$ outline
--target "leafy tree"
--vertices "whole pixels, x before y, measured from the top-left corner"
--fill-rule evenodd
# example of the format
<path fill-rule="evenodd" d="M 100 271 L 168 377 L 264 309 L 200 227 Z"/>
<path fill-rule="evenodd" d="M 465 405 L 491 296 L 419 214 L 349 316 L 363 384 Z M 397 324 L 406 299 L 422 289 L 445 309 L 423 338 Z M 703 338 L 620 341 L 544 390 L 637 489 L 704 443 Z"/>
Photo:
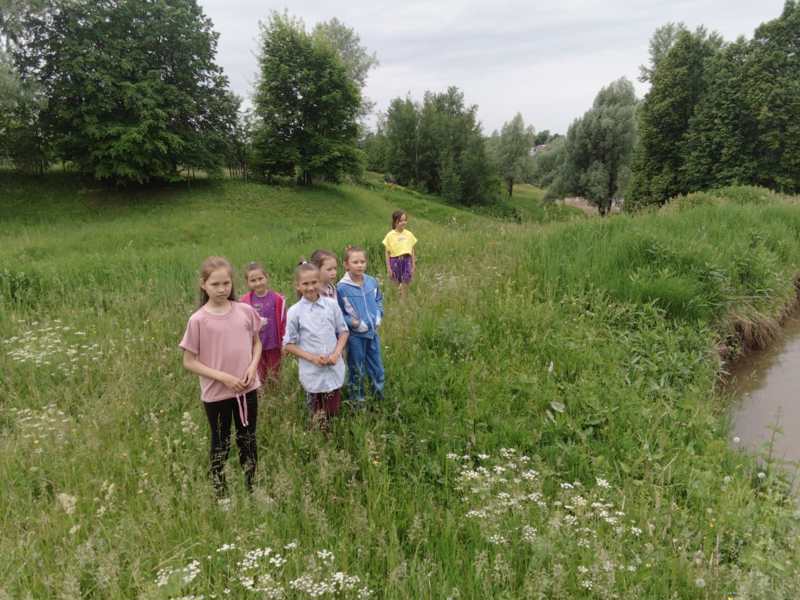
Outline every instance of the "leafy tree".
<path fill-rule="evenodd" d="M 800 1 L 788 0 L 779 18 L 762 24 L 756 29 L 751 45 L 752 49 L 744 71 L 744 92 L 747 108 L 755 119 L 756 134 L 753 164 L 754 183 L 791 193 L 800 192 Z"/>
<path fill-rule="evenodd" d="M 23 80 L 38 80 L 47 103 L 41 111 L 41 124 L 62 158 L 72 161 L 84 174 L 121 183 L 175 178 L 180 168 L 213 170 L 218 167 L 235 112 L 225 76 L 215 62 L 217 35 L 195 0 L 156 2 L 148 0 L 107 0 L 99 3 L 86 0 L 52 0 L 46 13 L 26 13 L 13 55 Z"/>
<path fill-rule="evenodd" d="M 44 100 L 35 82 L 22 82 L 5 51 L 0 48 L 0 160 L 11 160 L 18 170 L 30 173 L 43 173 L 52 159 L 52 149 L 48 138 L 43 130 L 40 115 Z"/>
<path fill-rule="evenodd" d="M 662 204 L 672 196 L 688 192 L 688 184 L 682 168 L 684 157 L 683 142 L 696 108 L 705 91 L 707 82 L 706 69 L 709 61 L 719 50 L 722 41 L 715 35 L 710 36 L 701 28 L 696 32 L 680 31 L 674 44 L 664 57 L 657 62 L 651 77 L 651 88 L 645 98 L 639 111 L 639 140 L 632 165 L 632 179 L 626 206 L 639 206 L 650 203 Z"/>
<path fill-rule="evenodd" d="M 750 61 L 751 46 L 741 39 L 717 53 L 708 63 L 706 73 L 707 84 L 705 93 L 698 103 L 682 142 L 682 154 L 681 175 L 688 191 L 739 183 L 754 183 L 758 182 L 757 147 L 757 115 L 746 99 L 745 65 Z"/>
<path fill-rule="evenodd" d="M 386 134 L 386 114 L 380 113 L 377 120 L 375 131 L 367 131 L 364 136 L 361 142 L 361 146 L 365 154 L 368 169 L 374 171 L 383 172 L 386 170 L 388 146 L 388 142 Z"/>
<path fill-rule="evenodd" d="M 268 179 L 275 175 L 293 175 L 297 172 L 300 182 L 308 184 L 320 176 L 336 182 L 344 174 L 357 174 L 361 167 L 361 156 L 357 146 L 357 118 L 361 101 L 359 90 L 330 44 L 310 36 L 301 22 L 285 14 L 273 13 L 261 30 L 260 75 L 254 99 L 254 111 L 258 121 L 255 136 L 255 167 Z"/>
<path fill-rule="evenodd" d="M 395 98 L 390 104 L 387 112 L 386 125 L 386 168 L 389 174 L 400 184 L 406 186 L 417 180 L 416 166 L 417 168 L 419 114 L 413 101 L 409 98 Z"/>
<path fill-rule="evenodd" d="M 549 130 L 544 130 L 535 134 L 534 141 L 534 146 L 538 146 L 546 144 L 551 141 L 552 135 Z"/>
<path fill-rule="evenodd" d="M 387 168 L 400 184 L 406 185 L 413 184 L 430 193 L 439 194 L 455 201 L 467 204 L 487 203 L 496 200 L 499 183 L 491 165 L 477 115 L 477 106 L 465 106 L 463 93 L 454 86 L 443 93 L 426 92 L 422 104 L 417 106 L 410 98 L 393 100 L 387 113 L 386 135 L 387 141 Z"/>
<path fill-rule="evenodd" d="M 23 82 L 13 62 L 12 52 L 17 46 L 19 38 L 23 30 L 22 19 L 27 14 L 41 14 L 47 9 L 47 0 L 0 0 L 0 160 L 11 159 L 18 169 L 27 172 L 43 172 L 49 162 L 51 155 L 49 144 L 42 130 L 39 115 L 43 100 L 35 82 Z"/>
<path fill-rule="evenodd" d="M 566 161 L 566 145 L 564 137 L 556 137 L 545 149 L 536 152 L 531 161 L 531 169 L 527 181 L 539 187 L 548 188 L 553 185 L 563 166 Z"/>
<path fill-rule="evenodd" d="M 225 158 L 230 177 L 237 176 L 247 180 L 250 175 L 250 170 L 253 157 L 253 149 L 255 122 L 252 110 L 242 111 L 239 107 L 236 122 L 227 141 Z M 241 107 L 241 99 L 236 97 L 237 106 Z"/>
<path fill-rule="evenodd" d="M 349 77 L 357 86 L 362 95 L 361 101 L 360 116 L 364 117 L 371 112 L 374 107 L 374 103 L 363 96 L 363 92 L 369 71 L 380 64 L 375 53 L 369 53 L 365 47 L 361 45 L 359 36 L 356 32 L 334 17 L 329 21 L 316 24 L 312 34 L 315 39 L 327 43 L 333 48 L 344 65 Z"/>
<path fill-rule="evenodd" d="M 535 141 L 535 133 L 532 127 L 526 127 L 522 115 L 518 112 L 511 121 L 504 123 L 496 147 L 496 158 L 499 172 L 506 186 L 507 193 L 510 198 L 513 193 L 513 186 L 515 182 L 523 181 L 530 170 L 530 164 L 531 160 L 530 153 Z"/>
<path fill-rule="evenodd" d="M 635 118 L 636 100 L 633 86 L 629 80 L 623 78 L 602 89 L 595 98 L 592 108 L 570 126 L 565 141 L 566 159 L 556 186 L 560 191 L 585 197 L 596 205 L 602 215 L 607 214 L 614 198 L 620 196 L 629 174 L 629 165 L 636 134 Z"/>
<path fill-rule="evenodd" d="M 649 65 L 641 65 L 639 80 L 644 83 L 650 82 L 657 66 L 666 55 L 675 43 L 680 33 L 689 33 L 683 22 L 676 23 L 670 22 L 658 28 L 657 28 L 650 40 L 649 45 L 649 57 L 650 61 Z"/>

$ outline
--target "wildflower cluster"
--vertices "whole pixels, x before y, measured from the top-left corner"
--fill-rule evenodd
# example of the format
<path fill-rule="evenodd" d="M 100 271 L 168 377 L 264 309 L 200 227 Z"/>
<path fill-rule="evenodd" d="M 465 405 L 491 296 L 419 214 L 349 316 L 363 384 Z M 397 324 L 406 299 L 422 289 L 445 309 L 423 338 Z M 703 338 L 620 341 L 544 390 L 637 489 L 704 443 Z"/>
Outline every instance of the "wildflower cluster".
<path fill-rule="evenodd" d="M 32 447 L 31 452 L 35 455 L 44 453 L 45 446 L 63 446 L 69 438 L 72 432 L 72 420 L 52 402 L 44 407 L 39 409 L 11 407 L 7 409 L 10 414 L 9 422 L 13 423 L 22 441 L 29 442 Z"/>
<path fill-rule="evenodd" d="M 470 455 L 448 454 L 448 459 L 459 464 L 455 484 L 461 493 L 467 522 L 477 524 L 482 537 L 501 555 L 506 552 L 516 554 L 527 546 L 541 544 L 550 548 L 557 548 L 560 555 L 568 558 L 567 564 L 575 565 L 571 574 L 576 589 L 590 591 L 603 584 L 611 587 L 622 578 L 614 573 L 636 573 L 642 562 L 638 555 L 645 553 L 643 529 L 628 519 L 615 500 L 615 490 L 605 478 L 597 477 L 593 483 L 555 481 L 533 468 L 533 459 L 511 448 L 501 448 L 496 458 L 486 454 Z"/>
<path fill-rule="evenodd" d="M 326 549 L 318 550 L 310 555 L 304 555 L 299 551 L 297 542 L 293 541 L 278 548 L 262 547 L 249 550 L 240 550 L 236 544 L 224 544 L 216 549 L 215 553 L 206 557 L 205 570 L 200 561 L 194 559 L 186 567 L 161 569 L 156 576 L 155 585 L 171 594 L 183 594 L 190 592 L 189 596 L 173 596 L 169 597 L 218 598 L 217 593 L 200 594 L 195 581 L 204 570 L 208 576 L 205 580 L 223 578 L 224 588 L 220 597 L 225 597 L 237 592 L 245 596 L 277 600 L 289 597 L 296 598 L 352 598 L 363 599 L 371 597 L 373 592 L 364 583 L 360 577 L 336 570 L 334 554 Z M 232 564 L 236 567 L 232 570 L 226 567 Z"/>
<path fill-rule="evenodd" d="M 86 331 L 78 330 L 71 326 L 62 324 L 61 320 L 56 319 L 50 323 L 34 321 L 18 335 L 5 339 L 0 342 L 6 350 L 7 357 L 18 363 L 29 365 L 65 376 L 74 375 L 85 370 L 93 362 L 99 361 L 103 354 L 99 344 L 89 341 L 90 335 Z"/>

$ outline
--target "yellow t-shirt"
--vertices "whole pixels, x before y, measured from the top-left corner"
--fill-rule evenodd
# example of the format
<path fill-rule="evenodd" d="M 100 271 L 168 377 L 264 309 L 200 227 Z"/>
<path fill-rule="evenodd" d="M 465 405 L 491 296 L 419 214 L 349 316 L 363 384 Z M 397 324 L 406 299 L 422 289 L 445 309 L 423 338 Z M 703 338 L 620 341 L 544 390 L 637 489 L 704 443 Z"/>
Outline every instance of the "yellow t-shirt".
<path fill-rule="evenodd" d="M 417 239 L 409 230 L 405 229 L 401 232 L 392 229 L 385 237 L 382 242 L 388 251 L 390 257 L 396 257 L 412 253 L 414 245 L 417 243 Z"/>

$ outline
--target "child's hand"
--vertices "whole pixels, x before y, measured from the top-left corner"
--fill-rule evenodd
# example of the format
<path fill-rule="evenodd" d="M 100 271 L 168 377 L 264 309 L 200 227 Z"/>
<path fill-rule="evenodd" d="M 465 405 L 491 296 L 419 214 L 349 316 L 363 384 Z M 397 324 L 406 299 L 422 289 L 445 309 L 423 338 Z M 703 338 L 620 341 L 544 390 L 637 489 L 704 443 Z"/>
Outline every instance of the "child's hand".
<path fill-rule="evenodd" d="M 222 383 L 237 393 L 241 392 L 245 390 L 247 386 L 242 380 L 232 375 L 226 373 L 221 380 Z"/>
<path fill-rule="evenodd" d="M 314 355 L 312 362 L 316 365 L 319 366 L 326 366 L 327 362 L 326 357 L 322 355 Z"/>
<path fill-rule="evenodd" d="M 249 387 L 256 379 L 257 371 L 257 367 L 258 366 L 254 365 L 249 367 L 246 371 L 243 379 L 242 380 L 243 385 Z"/>
<path fill-rule="evenodd" d="M 326 357 L 327 359 L 327 364 L 332 365 L 336 365 L 340 357 L 340 353 L 334 352 Z"/>

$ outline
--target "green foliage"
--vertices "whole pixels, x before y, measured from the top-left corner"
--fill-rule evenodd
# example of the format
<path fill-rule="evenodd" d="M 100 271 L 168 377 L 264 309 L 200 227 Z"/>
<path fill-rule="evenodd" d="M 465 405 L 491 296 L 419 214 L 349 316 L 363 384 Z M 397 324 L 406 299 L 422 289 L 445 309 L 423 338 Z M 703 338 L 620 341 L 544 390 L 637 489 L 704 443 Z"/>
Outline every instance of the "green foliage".
<path fill-rule="evenodd" d="M 745 66 L 744 78 L 746 83 L 747 108 L 755 119 L 756 137 L 755 153 L 747 158 L 755 163 L 754 176 L 748 180 L 739 182 L 761 185 L 789 193 L 797 193 L 800 188 L 800 4 L 796 0 L 788 0 L 780 17 L 763 24 L 756 29 L 751 45 L 752 49 L 749 62 Z"/>
<path fill-rule="evenodd" d="M 387 148 L 387 171 L 402 185 L 414 185 L 427 192 L 446 196 L 456 202 L 468 205 L 491 203 L 497 199 L 498 181 L 489 161 L 485 143 L 477 117 L 477 106 L 465 106 L 463 93 L 454 86 L 443 93 L 426 92 L 422 105 L 415 104 L 410 98 L 393 100 L 387 112 L 386 126 Z"/>
<path fill-rule="evenodd" d="M 43 173 L 52 157 L 51 148 L 40 123 L 40 113 L 43 102 L 38 86 L 33 82 L 22 82 L 9 55 L 4 49 L 0 47 L 0 161 L 10 160 L 19 171 L 29 173 Z"/>
<path fill-rule="evenodd" d="M 650 61 L 649 65 L 641 65 L 639 80 L 644 83 L 650 82 L 654 73 L 656 68 L 672 47 L 681 33 L 689 32 L 683 22 L 676 23 L 670 22 L 657 28 L 650 40 L 649 45 L 649 57 Z"/>
<path fill-rule="evenodd" d="M 532 158 L 530 172 L 528 178 L 528 182 L 542 188 L 549 188 L 555 181 L 562 167 L 566 160 L 566 141 L 564 137 L 558 137 L 548 143 L 545 148 L 538 149 Z"/>
<path fill-rule="evenodd" d="M 360 116 L 364 117 L 374 108 L 374 103 L 363 96 L 363 92 L 369 71 L 379 64 L 376 54 L 368 52 L 366 48 L 360 44 L 360 37 L 356 32 L 334 17 L 330 21 L 318 23 L 314 28 L 312 36 L 320 41 L 326 43 L 332 47 L 345 67 L 349 77 L 357 86 L 362 95 L 361 100 Z"/>
<path fill-rule="evenodd" d="M 754 184 L 785 192 L 800 191 L 800 60 L 797 43 L 800 32 L 800 4 L 789 0 L 780 17 L 759 26 L 752 40 L 741 39 L 723 46 L 718 36 L 708 36 L 702 28 L 692 35 L 680 26 L 675 30 L 657 30 L 653 45 L 661 32 L 675 42 L 662 45 L 661 57 L 648 72 L 653 85 L 643 104 L 640 122 L 641 142 L 636 151 L 630 207 L 662 203 L 674 195 L 732 184 Z"/>
<path fill-rule="evenodd" d="M 379 112 L 375 131 L 367 130 L 360 141 L 360 146 L 365 154 L 367 169 L 372 171 L 385 173 L 389 150 L 388 141 L 386 134 L 386 115 Z"/>
<path fill-rule="evenodd" d="M 709 60 L 719 49 L 722 41 L 715 35 L 708 36 L 704 29 L 693 33 L 683 30 L 679 31 L 676 40 L 667 53 L 658 62 L 650 78 L 651 88 L 639 109 L 638 145 L 634 154 L 630 192 L 626 198 L 626 208 L 643 206 L 647 204 L 664 204 L 670 197 L 690 191 L 683 172 L 684 154 L 682 146 L 697 106 L 707 86 L 706 70 Z"/>
<path fill-rule="evenodd" d="M 46 14 L 30 13 L 24 17 L 24 30 L 13 53 L 21 76 L 39 81 L 46 101 L 38 118 L 61 158 L 73 162 L 81 172 L 99 179 L 122 183 L 175 178 L 180 168 L 214 171 L 224 151 L 225 140 L 235 118 L 235 105 L 227 89 L 227 80 L 215 62 L 217 38 L 208 19 L 194 0 L 155 3 L 145 0 L 116 0 L 105 2 L 54 0 Z"/>
<path fill-rule="evenodd" d="M 272 13 L 270 19 L 262 25 L 259 59 L 260 75 L 254 99 L 254 111 L 257 118 L 254 146 L 255 153 L 254 168 L 268 179 L 276 176 L 297 174 L 300 182 L 307 184 L 319 178 L 337 182 L 344 174 L 358 174 L 361 169 L 361 156 L 356 144 L 358 131 L 357 118 L 361 100 L 359 89 L 333 48 L 323 35 L 316 38 L 307 34 L 301 21 L 290 18 L 287 14 Z"/>
<path fill-rule="evenodd" d="M 417 158 L 417 142 L 419 115 L 414 102 L 409 98 L 395 98 L 391 102 L 387 111 L 386 124 L 386 158 L 385 167 L 389 175 L 400 185 L 407 186 L 416 180 Z"/>
<path fill-rule="evenodd" d="M 743 39 L 722 49 L 708 63 L 707 90 L 690 120 L 690 126 L 684 137 L 682 156 L 681 176 L 686 180 L 686 190 L 701 190 L 741 182 L 753 181 L 756 176 L 757 132 L 756 115 L 748 105 L 745 95 L 746 85 L 743 76 L 743 67 L 751 50 Z"/>
<path fill-rule="evenodd" d="M 632 151 L 636 136 L 635 115 L 637 102 L 631 82 L 623 78 L 602 89 L 594 100 L 593 107 L 571 125 L 568 131 L 565 144 L 565 160 L 553 188 L 563 195 L 575 195 L 584 197 L 596 204 L 602 216 L 608 213 L 614 198 L 620 197 L 627 180 Z"/>
<path fill-rule="evenodd" d="M 511 121 L 504 124 L 499 135 L 495 141 L 493 156 L 501 177 L 505 184 L 508 197 L 512 195 L 515 182 L 520 182 L 526 180 L 531 168 L 531 160 L 530 153 L 535 141 L 535 133 L 532 127 L 526 128 L 521 114 L 517 113 Z"/>
<path fill-rule="evenodd" d="M 553 136 L 549 130 L 544 130 L 535 134 L 534 141 L 534 146 L 537 146 L 546 144 L 558 136 Z"/>

